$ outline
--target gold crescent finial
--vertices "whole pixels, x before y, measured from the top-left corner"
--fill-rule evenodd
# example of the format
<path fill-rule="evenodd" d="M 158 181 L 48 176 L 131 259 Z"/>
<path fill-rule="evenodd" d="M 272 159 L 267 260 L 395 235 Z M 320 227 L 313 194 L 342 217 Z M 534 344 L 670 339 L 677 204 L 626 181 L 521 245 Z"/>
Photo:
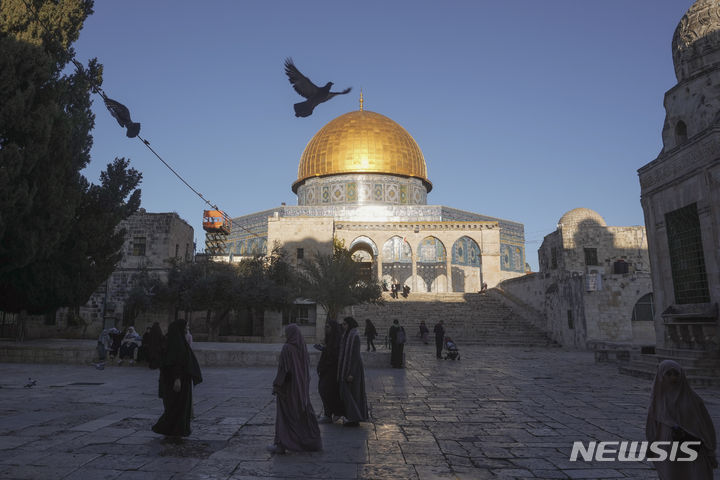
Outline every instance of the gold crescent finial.
<path fill-rule="evenodd" d="M 363 106 L 364 100 L 363 98 L 362 87 L 360 91 L 359 106 L 360 106 L 359 110 L 362 111 L 363 111 Z"/>

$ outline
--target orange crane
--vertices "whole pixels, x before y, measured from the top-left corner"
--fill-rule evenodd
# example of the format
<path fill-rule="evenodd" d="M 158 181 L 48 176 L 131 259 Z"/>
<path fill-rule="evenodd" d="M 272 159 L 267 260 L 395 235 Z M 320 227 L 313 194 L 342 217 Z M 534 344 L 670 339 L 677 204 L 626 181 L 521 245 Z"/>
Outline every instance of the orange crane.
<path fill-rule="evenodd" d="M 232 220 L 224 211 L 218 210 L 204 210 L 203 217 L 203 228 L 206 232 L 206 253 L 213 256 L 227 254 L 227 238 L 231 231 L 232 227 Z"/>

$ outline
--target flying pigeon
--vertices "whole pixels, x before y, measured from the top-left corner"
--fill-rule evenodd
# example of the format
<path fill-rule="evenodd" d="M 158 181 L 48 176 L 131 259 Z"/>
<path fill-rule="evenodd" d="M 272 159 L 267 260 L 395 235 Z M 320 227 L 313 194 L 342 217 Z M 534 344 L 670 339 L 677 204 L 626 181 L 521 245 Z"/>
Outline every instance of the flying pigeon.
<path fill-rule="evenodd" d="M 129 110 L 127 107 L 120 103 L 107 97 L 104 97 L 104 102 L 111 115 L 116 119 L 120 126 L 127 129 L 126 134 L 127 137 L 132 138 L 136 137 L 140 131 L 140 123 L 132 122 Z"/>
<path fill-rule="evenodd" d="M 340 92 L 330 92 L 330 88 L 334 85 L 330 81 L 323 87 L 319 87 L 314 84 L 297 69 L 291 58 L 286 58 L 284 65 L 286 74 L 295 91 L 299 94 L 307 99 L 306 101 L 294 104 L 295 117 L 307 117 L 311 115 L 315 107 L 337 95 L 346 94 L 350 92 L 352 88 L 348 88 Z"/>

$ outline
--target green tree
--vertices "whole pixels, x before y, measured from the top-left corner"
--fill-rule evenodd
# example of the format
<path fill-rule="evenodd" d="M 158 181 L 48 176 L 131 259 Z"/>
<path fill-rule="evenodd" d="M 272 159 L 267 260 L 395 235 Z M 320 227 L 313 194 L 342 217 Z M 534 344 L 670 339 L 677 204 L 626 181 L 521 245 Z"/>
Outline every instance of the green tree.
<path fill-rule="evenodd" d="M 336 240 L 333 246 L 333 253 L 328 255 L 316 255 L 314 259 L 303 267 L 301 284 L 300 289 L 303 296 L 314 301 L 326 310 L 328 319 L 336 320 L 344 308 L 351 306 L 366 303 L 382 303 L 382 286 L 376 281 L 368 281 L 362 277 L 359 265 L 353 259 L 351 254 L 341 243 Z"/>
<path fill-rule="evenodd" d="M 142 176 L 124 160 L 117 159 L 102 173 L 100 185 L 90 184 L 81 172 L 89 163 L 94 117 L 90 109 L 92 84 L 101 85 L 101 66 L 93 59 L 86 70 L 63 73 L 74 54 L 71 45 L 78 37 L 84 21 L 92 12 L 91 0 L 67 0 L 60 2 L 45 0 L 1 0 L 0 5 L 0 166 L 0 310 L 15 312 L 45 313 L 62 306 L 81 305 L 107 277 L 119 261 L 124 232 L 117 229 L 118 223 L 136 211 L 140 202 L 140 192 L 136 188 Z"/>

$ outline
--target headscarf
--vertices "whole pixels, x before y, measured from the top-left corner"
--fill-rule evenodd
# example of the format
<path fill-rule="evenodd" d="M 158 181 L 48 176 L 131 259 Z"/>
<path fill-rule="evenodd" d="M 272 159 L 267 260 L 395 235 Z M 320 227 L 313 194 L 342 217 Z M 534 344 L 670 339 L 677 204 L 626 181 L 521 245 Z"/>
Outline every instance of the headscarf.
<path fill-rule="evenodd" d="M 116 335 L 120 333 L 118 329 L 114 327 L 110 327 L 112 328 L 102 330 L 99 341 L 104 347 L 104 348 L 109 350 L 111 347 L 113 342 L 112 341 L 111 335 Z"/>
<path fill-rule="evenodd" d="M 137 344 L 141 343 L 141 337 L 136 331 L 133 326 L 129 326 L 127 330 L 127 332 L 123 339 L 122 343 L 131 342 Z"/>
<path fill-rule="evenodd" d="M 331 357 L 335 358 L 339 355 L 340 344 L 343 334 L 341 325 L 335 320 L 328 320 L 326 324 L 325 334 L 325 338 L 324 340 L 326 349 Z"/>
<path fill-rule="evenodd" d="M 649 441 L 657 441 L 660 431 L 660 424 L 664 424 L 670 428 L 679 427 L 694 437 L 702 441 L 703 445 L 714 455 L 716 447 L 716 436 L 714 427 L 703 401 L 692 389 L 687 380 L 684 370 L 677 362 L 670 360 L 664 360 L 659 365 L 652 389 L 651 398 L 646 425 L 646 436 Z M 673 384 L 665 374 L 671 370 L 676 370 L 679 374 L 679 380 Z"/>
<path fill-rule="evenodd" d="M 348 328 L 343 337 L 340 348 L 338 367 L 338 373 L 337 377 L 339 381 L 344 381 L 349 374 L 352 366 L 352 346 L 354 341 L 359 341 L 359 336 L 357 328 L 359 326 L 353 317 L 347 317 L 342 321 L 348 324 Z"/>
<path fill-rule="evenodd" d="M 280 356 L 281 367 L 291 375 L 290 390 L 290 397 L 299 400 L 302 411 L 306 412 L 310 401 L 309 394 L 309 357 L 303 336 L 297 324 L 292 323 L 287 326 L 285 331 L 287 339 Z"/>

